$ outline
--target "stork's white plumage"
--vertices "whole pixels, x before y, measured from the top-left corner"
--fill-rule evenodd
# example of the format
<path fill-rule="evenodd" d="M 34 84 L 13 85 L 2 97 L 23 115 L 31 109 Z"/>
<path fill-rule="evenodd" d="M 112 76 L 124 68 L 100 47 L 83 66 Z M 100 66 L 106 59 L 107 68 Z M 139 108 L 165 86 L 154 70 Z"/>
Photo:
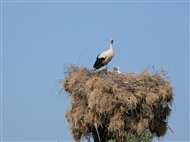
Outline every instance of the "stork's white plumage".
<path fill-rule="evenodd" d="M 106 51 L 105 51 L 98 55 L 95 62 L 93 67 L 95 68 L 93 69 L 98 69 L 104 66 L 105 65 L 106 65 L 106 69 L 107 69 L 107 65 L 112 59 L 115 55 L 114 53 L 113 46 L 113 41 L 115 40 L 111 39 L 110 42 L 110 48 Z"/>
<path fill-rule="evenodd" d="M 120 74 L 123 72 L 120 71 L 120 67 L 114 67 L 114 71 Z"/>

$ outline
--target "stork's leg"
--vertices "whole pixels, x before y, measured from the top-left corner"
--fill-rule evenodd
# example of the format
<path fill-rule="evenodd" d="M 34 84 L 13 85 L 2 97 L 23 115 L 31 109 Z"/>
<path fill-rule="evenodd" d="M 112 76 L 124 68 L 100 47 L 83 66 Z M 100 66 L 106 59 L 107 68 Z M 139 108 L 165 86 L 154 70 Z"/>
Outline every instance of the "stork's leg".
<path fill-rule="evenodd" d="M 106 70 L 108 70 L 108 65 L 106 63 Z"/>

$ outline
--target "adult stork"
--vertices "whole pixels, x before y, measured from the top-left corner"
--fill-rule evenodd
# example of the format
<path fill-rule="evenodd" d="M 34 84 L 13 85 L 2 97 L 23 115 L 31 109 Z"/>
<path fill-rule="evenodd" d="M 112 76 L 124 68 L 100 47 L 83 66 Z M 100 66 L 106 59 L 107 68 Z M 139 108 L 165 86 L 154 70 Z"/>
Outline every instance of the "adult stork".
<path fill-rule="evenodd" d="M 106 69 L 108 69 L 108 66 L 107 66 L 110 61 L 111 61 L 115 54 L 114 55 L 113 45 L 113 41 L 115 40 L 111 39 L 110 42 L 110 48 L 106 51 L 105 51 L 98 55 L 95 62 L 93 67 L 94 67 L 95 70 L 100 68 L 104 66 L 105 65 L 106 65 Z"/>

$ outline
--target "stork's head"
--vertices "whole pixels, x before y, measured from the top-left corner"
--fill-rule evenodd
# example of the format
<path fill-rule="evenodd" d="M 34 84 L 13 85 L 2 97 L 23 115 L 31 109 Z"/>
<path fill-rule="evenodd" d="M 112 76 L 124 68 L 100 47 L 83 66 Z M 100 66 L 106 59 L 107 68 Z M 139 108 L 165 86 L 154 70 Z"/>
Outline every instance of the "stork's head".
<path fill-rule="evenodd" d="M 120 67 L 114 67 L 115 72 L 116 71 L 119 71 L 120 69 Z"/>
<path fill-rule="evenodd" d="M 111 38 L 110 43 L 113 44 L 114 39 L 112 39 Z"/>

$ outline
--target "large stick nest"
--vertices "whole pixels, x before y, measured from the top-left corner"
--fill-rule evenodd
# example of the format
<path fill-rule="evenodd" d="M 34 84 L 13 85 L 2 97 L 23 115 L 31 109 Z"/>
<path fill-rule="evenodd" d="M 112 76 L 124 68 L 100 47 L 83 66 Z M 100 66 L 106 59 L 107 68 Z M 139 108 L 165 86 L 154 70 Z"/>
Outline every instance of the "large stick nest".
<path fill-rule="evenodd" d="M 70 129 L 72 133 L 75 140 L 78 141 L 81 139 L 81 136 L 90 136 L 96 127 L 97 133 L 100 133 L 102 127 L 105 129 L 107 139 L 115 139 L 118 141 L 125 141 L 129 140 L 132 134 L 139 132 L 143 132 L 148 129 L 158 137 L 165 135 L 167 130 L 167 119 L 171 111 L 170 107 L 174 99 L 174 95 L 170 83 L 163 78 L 167 73 L 162 69 L 159 71 L 150 75 L 148 70 L 143 71 L 141 74 L 119 74 L 113 71 L 114 72 L 93 71 L 86 68 L 71 65 L 66 69 L 67 77 L 63 81 L 62 87 L 65 91 L 69 93 L 71 101 L 70 106 L 65 116 L 67 120 L 70 125 Z"/>

